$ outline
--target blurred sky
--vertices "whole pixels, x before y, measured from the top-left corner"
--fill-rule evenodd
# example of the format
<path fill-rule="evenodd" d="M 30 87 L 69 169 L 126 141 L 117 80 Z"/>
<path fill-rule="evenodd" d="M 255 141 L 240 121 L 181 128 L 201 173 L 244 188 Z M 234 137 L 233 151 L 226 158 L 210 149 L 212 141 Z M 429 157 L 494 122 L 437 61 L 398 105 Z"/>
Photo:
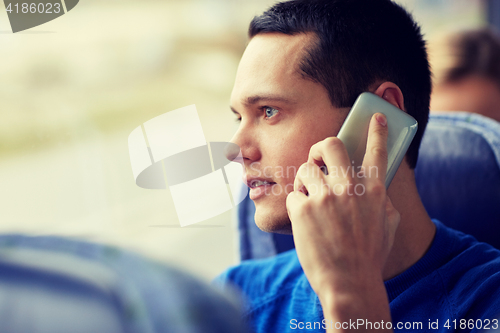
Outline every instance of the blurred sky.
<path fill-rule="evenodd" d="M 172 263 L 209 279 L 229 265 L 236 263 L 236 245 L 229 212 L 188 228 L 179 228 L 169 190 L 144 190 L 135 185 L 128 156 L 127 137 L 133 129 L 157 115 L 191 104 L 196 104 L 206 139 L 210 141 L 229 141 L 237 126 L 227 105 L 239 59 L 245 47 L 247 26 L 251 18 L 275 2 L 260 0 L 172 0 L 166 1 L 82 0 L 72 11 L 56 20 L 23 32 L 12 34 L 4 7 L 0 5 L 0 201 L 0 231 L 73 236 L 127 247 L 159 260 Z M 421 24 L 424 32 L 428 37 L 446 30 L 484 25 L 482 2 L 478 0 L 400 0 Z"/>

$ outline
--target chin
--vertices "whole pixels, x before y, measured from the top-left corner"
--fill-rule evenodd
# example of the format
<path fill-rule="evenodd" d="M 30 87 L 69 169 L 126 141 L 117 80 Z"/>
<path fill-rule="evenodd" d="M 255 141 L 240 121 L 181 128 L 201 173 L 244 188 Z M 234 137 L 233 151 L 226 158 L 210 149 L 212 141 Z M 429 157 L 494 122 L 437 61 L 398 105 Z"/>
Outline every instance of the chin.
<path fill-rule="evenodd" d="M 263 212 L 259 207 L 256 207 L 255 220 L 256 225 L 263 231 L 271 233 L 287 234 L 290 235 L 292 234 L 291 222 L 290 221 L 285 208 L 284 213 L 276 210 L 271 211 L 267 212 Z"/>

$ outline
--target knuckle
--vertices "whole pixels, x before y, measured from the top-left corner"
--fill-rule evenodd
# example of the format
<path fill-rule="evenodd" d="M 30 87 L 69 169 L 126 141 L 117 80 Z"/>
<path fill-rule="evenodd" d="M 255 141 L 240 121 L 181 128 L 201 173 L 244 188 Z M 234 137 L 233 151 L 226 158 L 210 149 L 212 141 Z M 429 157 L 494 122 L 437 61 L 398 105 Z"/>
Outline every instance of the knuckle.
<path fill-rule="evenodd" d="M 308 167 L 307 163 L 304 163 L 300 165 L 298 169 L 298 174 L 302 173 L 300 172 L 307 169 Z"/>
<path fill-rule="evenodd" d="M 297 178 L 296 178 L 293 185 L 294 191 L 300 191 L 303 185 L 302 181 L 301 181 Z"/>
<path fill-rule="evenodd" d="M 371 152 L 372 155 L 381 157 L 382 158 L 387 158 L 388 152 L 387 154 L 387 149 L 386 149 L 383 147 L 377 145 L 373 147 L 372 147 L 370 152 Z"/>
<path fill-rule="evenodd" d="M 318 148 L 322 142 L 323 141 L 320 141 L 315 143 L 311 146 L 310 151 L 314 151 L 318 149 Z"/>
<path fill-rule="evenodd" d="M 288 212 L 294 211 L 296 207 L 297 199 L 294 192 L 291 192 L 287 195 L 286 200 L 286 207 Z"/>
<path fill-rule="evenodd" d="M 326 146 L 336 148 L 334 147 L 339 147 L 343 146 L 343 142 L 337 137 L 329 137 L 324 140 L 323 141 Z"/>
<path fill-rule="evenodd" d="M 319 197 L 318 195 L 318 203 L 320 206 L 324 206 L 329 203 L 330 203 L 334 196 L 330 195 L 331 194 L 327 192 L 323 192 Z"/>
<path fill-rule="evenodd" d="M 332 197 L 344 197 L 348 191 L 347 192 L 348 187 L 349 186 L 340 182 L 337 182 L 328 188 L 329 192 L 329 195 Z"/>
<path fill-rule="evenodd" d="M 386 192 L 385 185 L 380 179 L 376 179 L 378 180 L 373 180 L 368 187 L 367 190 L 370 194 L 376 197 L 380 197 L 384 196 Z"/>
<path fill-rule="evenodd" d="M 313 208 L 311 202 L 309 201 L 304 201 L 300 206 L 299 212 L 299 216 L 304 217 L 310 216 L 312 212 Z"/>
<path fill-rule="evenodd" d="M 297 173 L 297 177 L 306 177 L 308 173 L 309 167 L 310 169 L 310 164 L 306 162 L 301 165 L 300 166 Z"/>
<path fill-rule="evenodd" d="M 319 175 L 321 170 L 320 169 L 317 165 L 311 162 L 306 162 L 299 167 L 298 171 L 298 175 L 299 175 L 303 178 L 307 178 L 314 177 Z"/>

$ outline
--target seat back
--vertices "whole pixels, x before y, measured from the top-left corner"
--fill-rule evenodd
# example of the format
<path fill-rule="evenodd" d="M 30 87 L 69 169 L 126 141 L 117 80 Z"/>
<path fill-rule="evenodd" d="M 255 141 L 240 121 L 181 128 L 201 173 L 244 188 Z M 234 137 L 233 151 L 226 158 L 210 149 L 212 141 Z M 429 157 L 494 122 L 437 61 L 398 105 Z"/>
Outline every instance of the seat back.
<path fill-rule="evenodd" d="M 448 226 L 474 236 L 479 240 L 490 244 L 500 249 L 500 123 L 480 115 L 462 112 L 432 113 L 422 141 L 415 175 L 418 189 L 424 205 L 431 218 L 439 220 Z M 293 236 L 266 233 L 257 228 L 254 221 L 255 206 L 248 196 L 238 207 L 237 223 L 239 228 L 240 250 L 240 260 L 268 257 L 294 248 Z M 245 185 L 243 191 L 249 190 Z"/>
<path fill-rule="evenodd" d="M 14 235 L 0 235 L 0 332 L 33 333 L 97 332 L 116 333 L 205 332 L 214 333 L 245 332 L 240 316 L 241 312 L 236 304 L 217 290 L 188 275 L 168 266 L 154 262 L 135 254 L 113 247 L 58 237 Z"/>
<path fill-rule="evenodd" d="M 486 242 L 500 249 L 500 123 L 480 115 L 468 113 L 455 112 L 433 114 L 423 139 L 418 163 L 415 174 L 418 188 L 423 203 L 428 213 L 431 217 L 442 221 L 445 225 L 473 236 L 480 241 Z"/>

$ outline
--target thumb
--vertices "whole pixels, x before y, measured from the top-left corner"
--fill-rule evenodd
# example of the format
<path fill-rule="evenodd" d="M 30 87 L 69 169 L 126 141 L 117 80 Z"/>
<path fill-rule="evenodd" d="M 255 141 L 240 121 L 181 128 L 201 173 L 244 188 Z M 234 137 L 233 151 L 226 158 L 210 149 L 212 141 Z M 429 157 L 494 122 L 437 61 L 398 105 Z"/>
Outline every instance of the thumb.
<path fill-rule="evenodd" d="M 395 235 L 400 222 L 401 217 L 400 214 L 393 205 L 391 200 L 388 195 L 387 197 L 386 195 L 386 215 L 387 229 L 389 237 L 389 248 L 392 248 L 392 246 L 394 242 Z"/>

